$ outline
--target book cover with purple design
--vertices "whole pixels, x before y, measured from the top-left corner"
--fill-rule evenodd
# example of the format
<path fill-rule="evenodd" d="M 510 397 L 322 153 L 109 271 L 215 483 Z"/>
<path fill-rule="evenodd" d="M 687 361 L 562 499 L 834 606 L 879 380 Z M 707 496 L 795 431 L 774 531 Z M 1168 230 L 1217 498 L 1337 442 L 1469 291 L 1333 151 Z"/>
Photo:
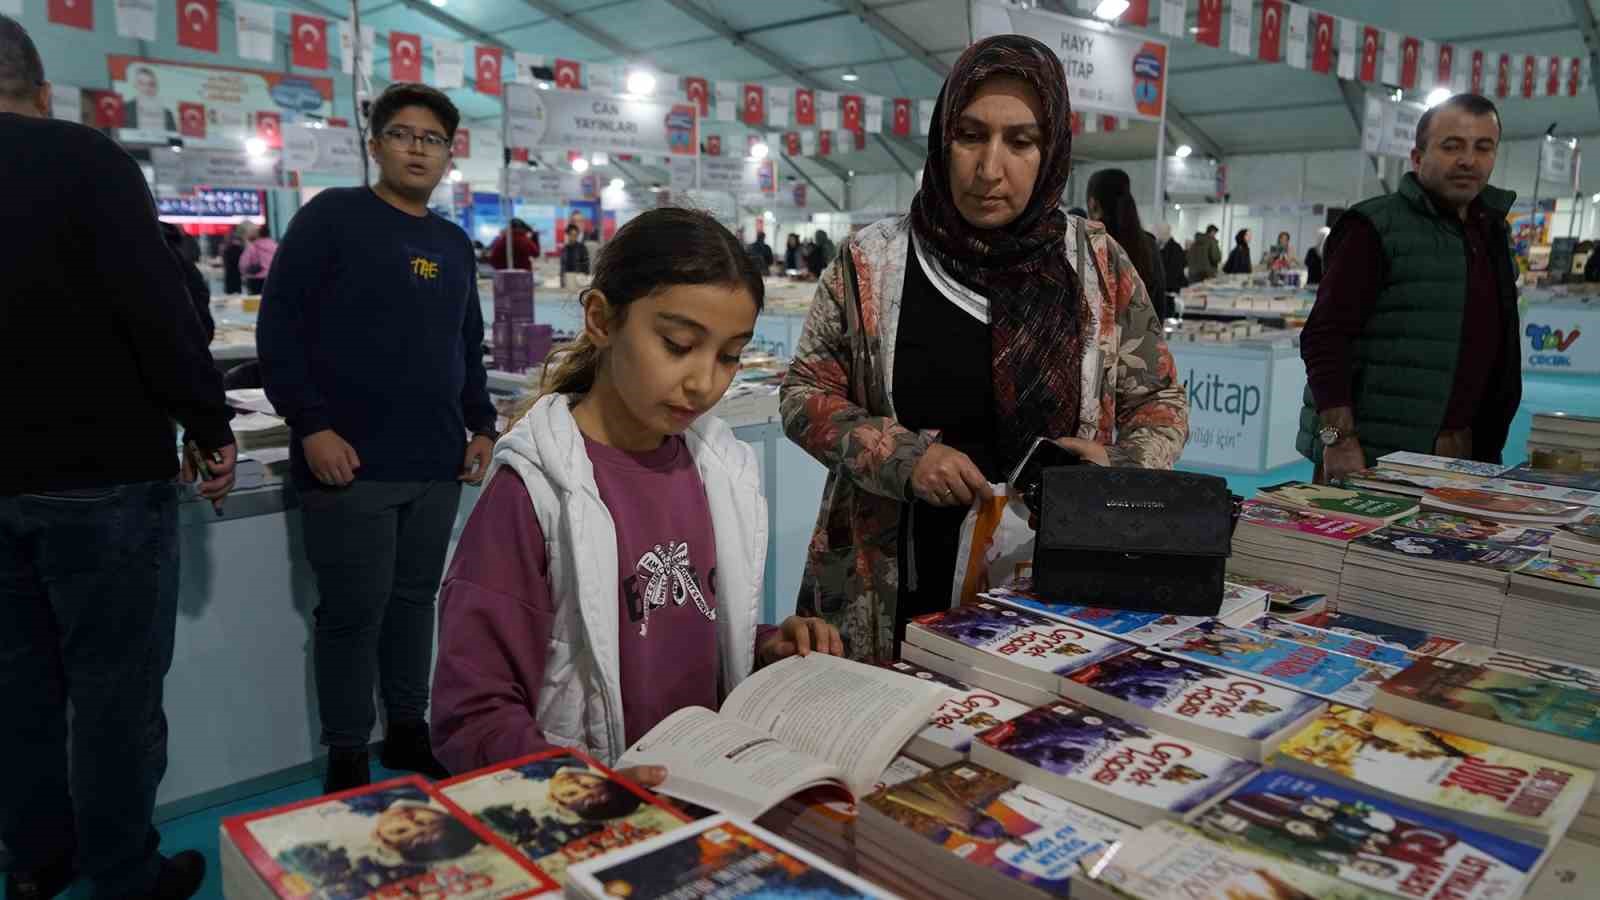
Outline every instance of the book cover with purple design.
<path fill-rule="evenodd" d="M 1079 625 L 1146 647 L 1201 622 L 1206 618 L 1147 612 L 1100 608 L 1044 600 L 1027 593 L 1002 588 L 988 591 L 983 598 L 1013 607 L 1037 613 L 1052 619 Z"/>
<path fill-rule="evenodd" d="M 1048 773 L 1181 816 L 1205 803 L 1257 770 L 1257 765 L 1074 703 L 1065 701 L 1039 708 L 979 736 L 979 741 L 994 750 Z"/>
<path fill-rule="evenodd" d="M 1218 622 L 1207 622 L 1161 643 L 1152 648 L 1159 652 L 1242 674 L 1347 705 L 1365 709 L 1371 707 L 1375 693 L 1384 681 L 1401 670 L 1395 667 L 1273 637 L 1254 630 L 1231 628 Z"/>
<path fill-rule="evenodd" d="M 931 715 L 929 725 L 917 734 L 905 751 L 919 757 L 928 756 L 927 750 L 937 747 L 956 755 L 965 755 L 976 735 L 1024 713 L 1029 707 L 987 689 L 976 687 L 905 661 L 889 662 L 880 666 L 911 677 L 944 685 L 952 690 L 949 696 Z M 916 746 L 924 742 L 932 746 L 928 748 Z"/>
<path fill-rule="evenodd" d="M 1390 527 L 1356 539 L 1352 547 L 1374 549 L 1383 553 L 1421 561 L 1459 563 L 1506 573 L 1515 572 L 1540 555 L 1536 552 L 1513 547 L 1423 534 L 1399 528 Z"/>
<path fill-rule="evenodd" d="M 980 603 L 915 617 L 908 628 L 908 641 L 919 643 L 909 635 L 912 630 L 922 630 L 935 638 L 933 650 L 937 648 L 937 639 L 956 643 L 970 649 L 1031 670 L 1065 676 L 1125 650 L 1130 645 L 1095 632 L 1074 627 L 1046 617 L 989 603 Z"/>
<path fill-rule="evenodd" d="M 1263 616 L 1249 623 L 1248 628 L 1276 637 L 1346 655 L 1403 668 L 1411 663 L 1416 657 L 1410 651 L 1394 648 L 1382 643 L 1373 642 L 1323 629 L 1270 616 Z"/>

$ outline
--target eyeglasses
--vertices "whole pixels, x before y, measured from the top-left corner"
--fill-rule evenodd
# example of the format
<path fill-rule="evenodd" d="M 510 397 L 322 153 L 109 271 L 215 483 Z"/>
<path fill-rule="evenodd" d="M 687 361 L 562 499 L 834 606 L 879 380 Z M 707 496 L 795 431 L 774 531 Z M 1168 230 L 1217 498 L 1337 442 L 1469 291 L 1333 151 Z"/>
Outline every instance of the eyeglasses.
<path fill-rule="evenodd" d="M 396 126 L 385 129 L 382 133 L 383 140 L 392 148 L 399 150 L 410 150 L 418 140 L 422 143 L 423 152 L 428 155 L 438 155 L 443 153 L 450 147 L 451 141 L 442 135 L 429 131 L 415 131 L 409 127 Z"/>

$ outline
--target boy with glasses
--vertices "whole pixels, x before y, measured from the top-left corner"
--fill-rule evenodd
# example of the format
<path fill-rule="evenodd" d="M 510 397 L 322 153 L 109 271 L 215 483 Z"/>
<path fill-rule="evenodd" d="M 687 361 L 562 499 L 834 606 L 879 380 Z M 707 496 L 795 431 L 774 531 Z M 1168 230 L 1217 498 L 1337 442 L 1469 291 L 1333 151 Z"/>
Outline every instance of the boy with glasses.
<path fill-rule="evenodd" d="M 257 338 L 265 390 L 292 430 L 292 470 L 301 503 L 305 549 L 317 579 L 319 600 L 314 612 L 314 660 L 323 742 L 331 750 L 324 788 L 329 793 L 369 783 L 367 745 L 375 723 L 374 687 L 385 702 L 387 727 L 381 758 L 385 766 L 442 778 L 447 774 L 432 755 L 426 722 L 436 595 L 463 482 L 478 484 L 488 472 L 497 414 L 487 395 L 474 247 L 460 227 L 428 211 L 427 200 L 448 169 L 459 112 L 442 92 L 420 84 L 392 84 L 371 107 L 369 152 L 381 172 L 374 186 L 324 190 L 296 214 L 277 253 L 263 295 Z"/>

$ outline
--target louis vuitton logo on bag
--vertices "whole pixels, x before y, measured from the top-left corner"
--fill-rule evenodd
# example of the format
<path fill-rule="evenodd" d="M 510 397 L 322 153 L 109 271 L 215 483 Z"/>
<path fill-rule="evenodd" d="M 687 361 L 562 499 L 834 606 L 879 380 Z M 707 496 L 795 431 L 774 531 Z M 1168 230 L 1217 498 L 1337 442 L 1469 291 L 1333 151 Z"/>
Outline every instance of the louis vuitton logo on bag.
<path fill-rule="evenodd" d="M 1103 503 L 1106 509 L 1132 510 L 1159 510 L 1166 508 L 1166 502 L 1158 500 L 1131 500 L 1109 499 Z"/>

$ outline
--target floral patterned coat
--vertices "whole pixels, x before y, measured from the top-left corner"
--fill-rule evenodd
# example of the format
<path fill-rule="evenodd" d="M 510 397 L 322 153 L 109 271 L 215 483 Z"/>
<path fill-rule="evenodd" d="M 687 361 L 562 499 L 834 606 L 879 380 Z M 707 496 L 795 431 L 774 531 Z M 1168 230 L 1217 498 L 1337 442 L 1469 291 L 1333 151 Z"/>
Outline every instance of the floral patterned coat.
<path fill-rule="evenodd" d="M 896 421 L 892 385 L 895 374 L 893 362 L 907 259 L 913 245 L 907 216 L 879 221 L 849 238 L 823 274 L 781 393 L 780 407 L 786 434 L 830 470 L 797 604 L 802 614 L 819 615 L 840 629 L 850 657 L 882 660 L 893 656 L 900 524 L 913 469 L 939 434 L 910 431 Z M 1093 273 L 1078 272 L 1092 319 L 1093 342 L 1085 347 L 1079 437 L 1106 444 L 1111 465 L 1172 468 L 1188 436 L 1187 394 L 1161 333 L 1160 320 L 1128 256 L 1099 224 L 1071 216 L 1065 239 L 1071 261 L 1085 253 Z"/>

